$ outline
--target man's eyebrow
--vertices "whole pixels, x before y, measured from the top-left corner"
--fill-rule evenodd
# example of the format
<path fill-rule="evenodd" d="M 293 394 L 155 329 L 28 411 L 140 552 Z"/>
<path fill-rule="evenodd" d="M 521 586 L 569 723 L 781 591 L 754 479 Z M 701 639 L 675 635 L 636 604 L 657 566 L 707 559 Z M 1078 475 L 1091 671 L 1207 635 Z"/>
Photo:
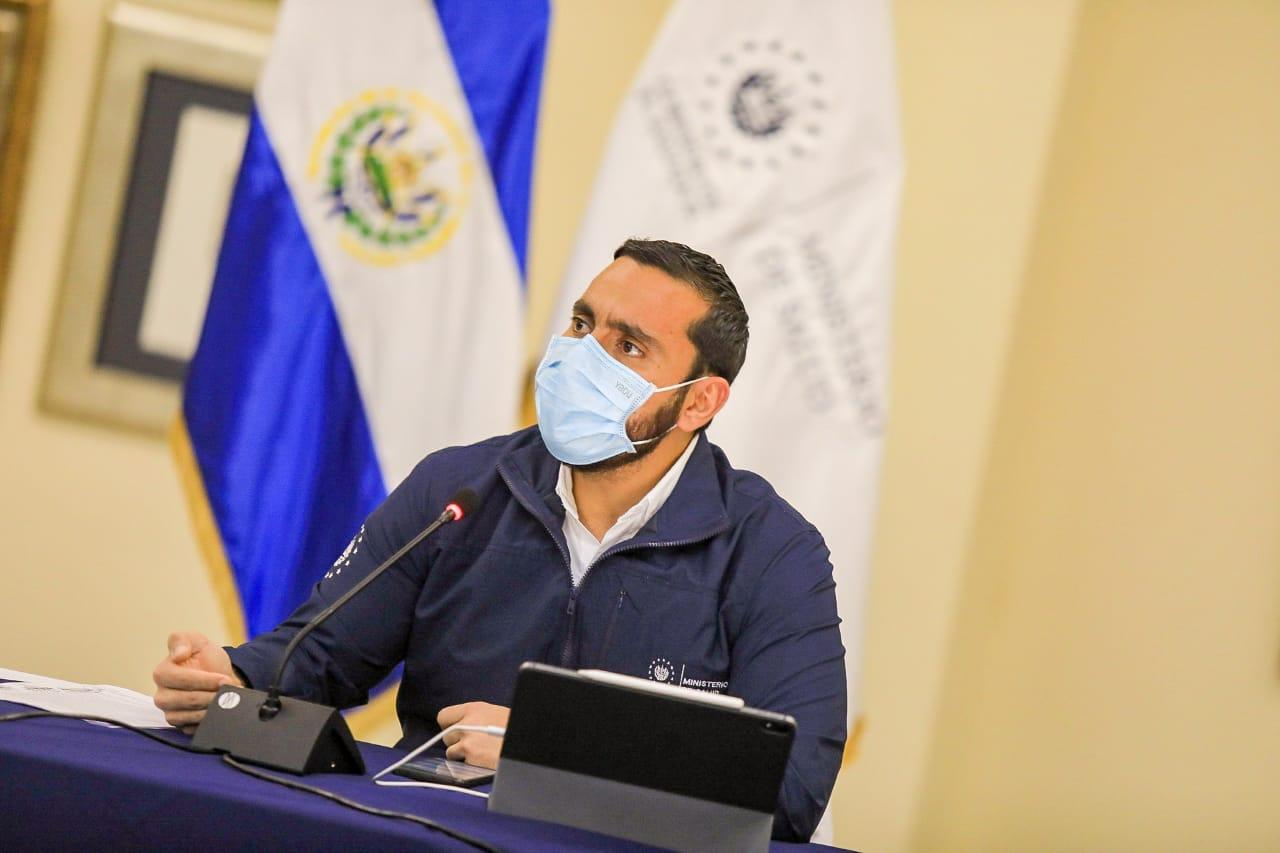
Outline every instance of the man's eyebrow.
<path fill-rule="evenodd" d="M 652 335 L 632 323 L 622 320 L 610 320 L 605 325 L 609 328 L 617 331 L 624 336 L 631 338 L 648 347 L 656 349 L 662 349 L 661 343 Z M 580 299 L 574 303 L 572 310 L 574 316 L 580 316 L 593 324 L 596 320 L 595 312 L 584 300 Z"/>
<path fill-rule="evenodd" d="M 632 338 L 644 345 L 653 348 L 661 348 L 660 344 L 656 338 L 638 327 L 626 321 L 618 320 L 612 320 L 606 324 L 616 330 L 626 337 Z"/>

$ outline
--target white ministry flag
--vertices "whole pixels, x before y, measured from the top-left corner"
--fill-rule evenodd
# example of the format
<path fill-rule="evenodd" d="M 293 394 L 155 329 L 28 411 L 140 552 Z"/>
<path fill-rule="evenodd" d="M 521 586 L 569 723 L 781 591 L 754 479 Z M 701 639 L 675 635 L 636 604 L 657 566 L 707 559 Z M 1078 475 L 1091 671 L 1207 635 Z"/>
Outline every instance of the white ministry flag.
<path fill-rule="evenodd" d="M 857 716 L 868 565 L 886 409 L 887 351 L 894 242 L 902 172 L 889 13 L 881 0 L 677 0 L 617 118 L 568 272 L 554 324 L 566 324 L 572 301 L 627 236 L 676 240 L 716 257 L 737 285 L 750 315 L 750 342 L 745 367 L 734 384 L 730 403 L 708 431 L 736 466 L 760 472 L 822 532 L 831 550 L 847 658 L 850 714 Z"/>

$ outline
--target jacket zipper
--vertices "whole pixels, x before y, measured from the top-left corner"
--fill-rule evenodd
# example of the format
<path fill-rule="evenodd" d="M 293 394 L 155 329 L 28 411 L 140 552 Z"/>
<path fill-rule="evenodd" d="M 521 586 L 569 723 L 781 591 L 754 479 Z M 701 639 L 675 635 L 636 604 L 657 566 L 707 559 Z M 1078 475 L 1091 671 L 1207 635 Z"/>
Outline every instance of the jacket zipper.
<path fill-rule="evenodd" d="M 569 626 L 561 652 L 561 667 L 567 667 L 572 644 L 576 633 L 576 601 L 578 586 L 573 583 L 571 561 L 570 556 L 555 535 L 551 528 L 520 494 L 514 486 L 505 471 L 499 470 L 502 478 L 513 495 L 534 517 L 538 519 L 556 546 L 561 556 L 569 576 L 571 587 L 566 609 L 569 620 Z"/>
<path fill-rule="evenodd" d="M 604 558 L 620 553 L 641 548 L 656 548 L 679 547 L 697 543 L 713 537 L 729 528 L 727 523 L 696 537 L 665 542 L 637 543 L 633 541 L 623 542 L 599 555 L 587 566 L 582 578 L 577 584 L 573 584 L 571 561 L 570 556 L 555 535 L 551 528 L 520 494 L 504 470 L 498 469 L 501 476 L 514 497 L 533 515 L 538 519 L 556 546 L 568 571 L 571 587 L 566 609 L 569 620 L 569 628 L 562 649 L 560 666 L 567 668 L 576 634 L 576 601 L 579 591 L 590 575 L 593 568 Z"/>
<path fill-rule="evenodd" d="M 679 547 L 704 541 L 722 532 L 729 525 L 725 525 L 694 538 L 664 542 L 623 542 L 599 555 L 588 565 L 581 580 L 571 588 L 568 611 L 571 617 L 570 628 L 561 654 L 561 666 L 568 669 L 572 645 L 576 634 L 576 619 L 572 618 L 576 608 L 576 596 L 590 575 L 593 568 L 604 559 L 619 553 L 644 548 L 660 548 Z"/>
<path fill-rule="evenodd" d="M 625 588 L 620 588 L 617 599 L 616 605 L 610 617 L 601 646 L 596 658 L 595 667 L 600 668 L 606 655 L 610 645 L 612 636 L 618 616 L 623 608 L 627 593 Z"/>

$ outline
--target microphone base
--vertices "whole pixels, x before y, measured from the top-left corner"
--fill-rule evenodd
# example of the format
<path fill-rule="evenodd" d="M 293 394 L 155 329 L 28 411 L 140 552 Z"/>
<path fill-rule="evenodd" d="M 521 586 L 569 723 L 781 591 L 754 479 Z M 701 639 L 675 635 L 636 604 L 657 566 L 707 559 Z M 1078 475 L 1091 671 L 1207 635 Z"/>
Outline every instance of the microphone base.
<path fill-rule="evenodd" d="M 263 720 L 258 711 L 267 698 L 267 692 L 225 684 L 215 696 L 194 735 L 193 746 L 227 753 L 245 762 L 300 775 L 319 772 L 364 774 L 364 762 L 345 720 L 336 709 L 294 698 L 280 697 L 280 712 Z"/>

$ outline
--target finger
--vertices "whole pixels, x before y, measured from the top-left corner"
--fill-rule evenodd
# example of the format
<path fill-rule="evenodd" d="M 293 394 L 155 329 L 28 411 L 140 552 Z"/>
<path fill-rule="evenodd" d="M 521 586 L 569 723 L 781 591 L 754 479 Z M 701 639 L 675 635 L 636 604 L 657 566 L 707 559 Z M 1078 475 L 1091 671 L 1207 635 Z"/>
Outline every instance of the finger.
<path fill-rule="evenodd" d="M 205 711 L 202 710 L 198 711 L 173 711 L 165 713 L 165 721 L 176 727 L 193 726 L 199 723 L 205 717 Z"/>
<path fill-rule="evenodd" d="M 161 688 L 155 693 L 154 704 L 163 711 L 171 711 L 201 710 L 207 707 L 213 700 L 215 693 L 206 691 L 180 690 Z"/>
<path fill-rule="evenodd" d="M 199 651 L 208 641 L 204 636 L 196 632 L 176 632 L 169 635 L 168 642 L 168 647 L 170 659 L 177 663 L 183 662 Z"/>
<path fill-rule="evenodd" d="M 155 677 L 158 687 L 179 690 L 217 691 L 223 684 L 231 683 L 232 679 L 222 674 L 166 661 L 156 668 Z"/>
<path fill-rule="evenodd" d="M 460 731 L 448 731 L 443 737 L 443 741 L 448 747 L 460 741 L 464 737 L 465 733 Z"/>
<path fill-rule="evenodd" d="M 467 749 L 464 741 L 460 741 L 446 749 L 446 757 L 451 760 L 457 760 L 466 761 Z"/>
<path fill-rule="evenodd" d="M 176 664 L 166 660 L 157 667 L 153 677 L 159 687 L 181 690 L 216 691 L 224 684 L 233 682 L 228 676 Z"/>
<path fill-rule="evenodd" d="M 177 662 L 181 662 L 190 656 L 191 652 L 191 644 L 187 637 L 186 633 L 175 632 L 170 634 L 168 638 L 168 651 L 170 660 Z"/>
<path fill-rule="evenodd" d="M 184 726 L 180 727 L 180 731 L 189 736 L 194 734 L 197 727 L 193 725 L 189 726 Z"/>
<path fill-rule="evenodd" d="M 470 703 L 464 703 L 443 708 L 437 715 L 437 723 L 442 729 L 461 722 L 465 716 L 470 706 Z"/>

